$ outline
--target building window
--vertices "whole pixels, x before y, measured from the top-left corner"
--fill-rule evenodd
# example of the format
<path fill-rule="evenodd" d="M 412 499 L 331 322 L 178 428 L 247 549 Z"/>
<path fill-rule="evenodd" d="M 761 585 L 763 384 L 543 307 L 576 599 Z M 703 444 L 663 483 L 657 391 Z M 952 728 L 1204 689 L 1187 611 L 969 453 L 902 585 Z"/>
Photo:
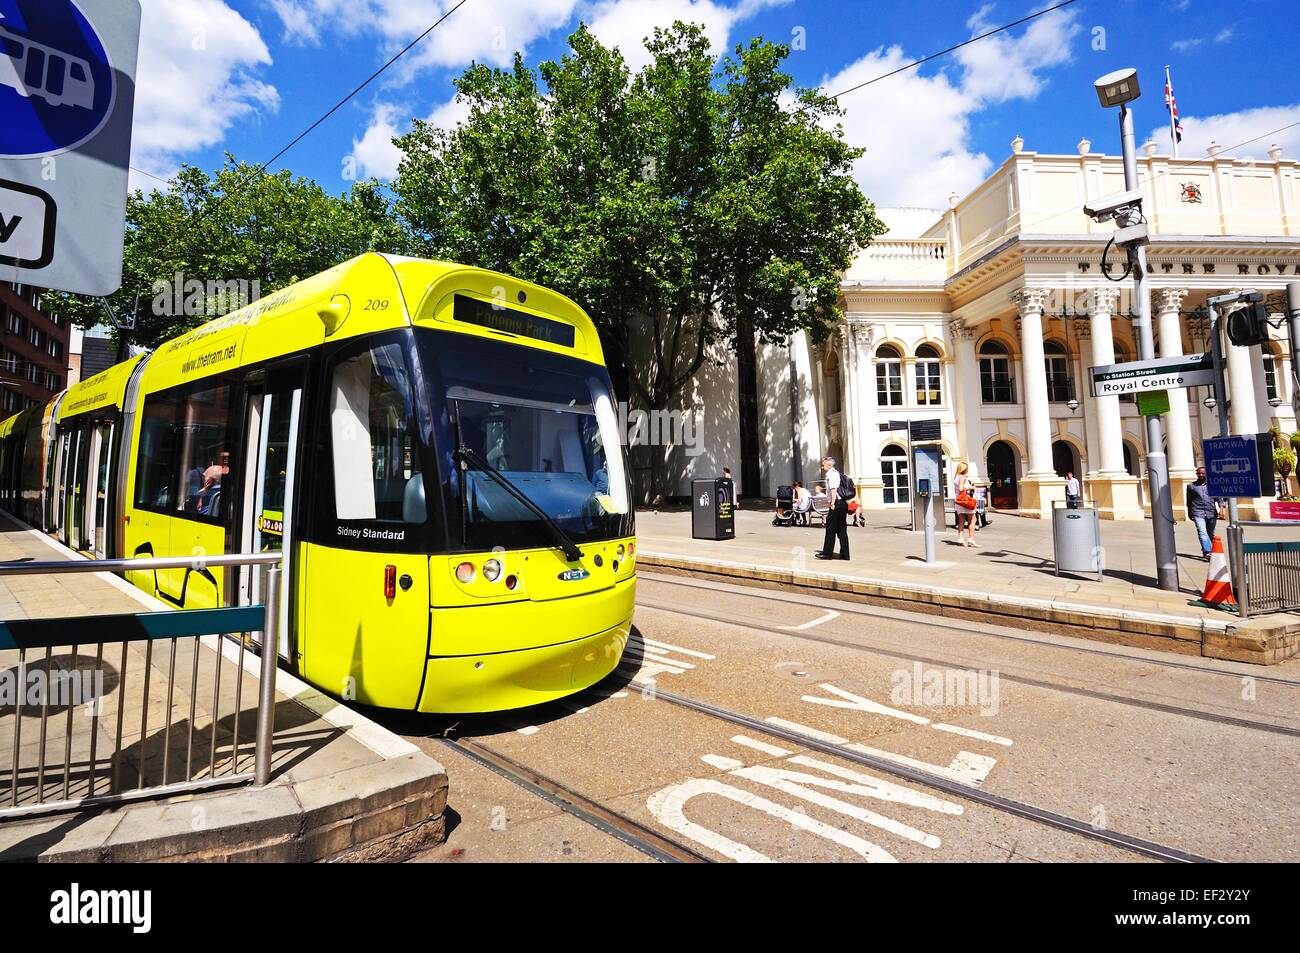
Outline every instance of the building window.
<path fill-rule="evenodd" d="M 988 341 L 981 346 L 979 359 L 982 397 L 983 403 L 1015 403 L 1015 390 L 1009 353 L 1005 346 L 995 341 Z"/>
<path fill-rule="evenodd" d="M 883 484 L 884 504 L 906 504 L 909 500 L 908 465 L 905 452 L 902 448 L 896 445 L 885 447 L 881 454 L 881 465 Z"/>
<path fill-rule="evenodd" d="M 1275 356 L 1265 348 L 1262 356 L 1266 397 L 1268 401 L 1280 400 L 1277 383 Z"/>
<path fill-rule="evenodd" d="M 933 345 L 923 344 L 916 350 L 916 382 L 917 404 L 923 406 L 934 406 L 942 403 L 942 390 L 941 383 L 942 367 L 939 352 Z"/>
<path fill-rule="evenodd" d="M 1071 398 L 1069 359 L 1067 352 L 1061 344 L 1056 342 L 1047 342 L 1044 347 L 1046 381 L 1049 402 L 1060 403 L 1066 402 Z"/>
<path fill-rule="evenodd" d="M 902 370 L 901 355 L 897 349 L 889 345 L 882 345 L 875 353 L 878 402 L 878 406 L 901 406 L 903 402 Z"/>

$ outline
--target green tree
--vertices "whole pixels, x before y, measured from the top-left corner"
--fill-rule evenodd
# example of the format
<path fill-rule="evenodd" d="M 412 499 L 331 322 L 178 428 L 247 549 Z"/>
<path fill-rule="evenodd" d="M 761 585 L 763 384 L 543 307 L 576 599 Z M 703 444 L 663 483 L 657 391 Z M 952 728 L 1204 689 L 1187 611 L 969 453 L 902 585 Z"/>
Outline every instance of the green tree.
<path fill-rule="evenodd" d="M 844 143 L 835 102 L 814 91 L 794 89 L 781 67 L 789 48 L 755 39 L 717 62 L 701 28 L 678 22 L 645 41 L 653 60 L 633 78 L 618 50 L 603 47 L 583 25 L 570 38 L 566 54 L 531 71 L 518 56 L 509 71 L 473 65 L 456 82 L 470 115 L 450 131 L 417 121 L 412 132 L 395 140 L 404 155 L 394 187 L 397 208 L 419 252 L 504 271 L 554 288 L 580 302 L 597 324 L 620 395 L 646 411 L 669 408 L 708 360 L 712 345 L 725 341 L 734 350 L 740 376 L 742 452 L 757 436 L 756 389 L 755 346 L 804 329 L 821 339 L 840 318 L 837 284 L 853 253 L 884 229 L 851 177 L 851 164 L 862 152 Z"/>
<path fill-rule="evenodd" d="M 245 302 L 229 290 L 266 295 L 368 250 L 402 251 L 406 242 L 384 195 L 375 181 L 358 182 L 342 196 L 332 196 L 313 181 L 288 173 L 256 174 L 252 166 L 229 157 L 213 175 L 187 164 L 176 173 L 166 191 L 136 192 L 128 196 L 122 288 L 107 300 L 117 316 L 126 317 L 138 306 L 136 327 L 125 335 L 132 344 L 152 347 Z M 105 319 L 101 299 L 50 292 L 51 308 L 85 328 Z"/>

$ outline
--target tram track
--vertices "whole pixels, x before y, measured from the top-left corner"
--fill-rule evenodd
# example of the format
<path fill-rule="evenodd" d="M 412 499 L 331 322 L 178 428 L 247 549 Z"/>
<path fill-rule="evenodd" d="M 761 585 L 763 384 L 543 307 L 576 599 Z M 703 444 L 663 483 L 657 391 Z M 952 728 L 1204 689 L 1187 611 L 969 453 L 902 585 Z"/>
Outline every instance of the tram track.
<path fill-rule="evenodd" d="M 635 820 L 612 810 L 477 740 L 463 737 L 438 736 L 434 740 L 604 833 L 660 862 L 667 863 L 713 863 L 711 859 Z"/>
<path fill-rule="evenodd" d="M 1167 863 L 1218 863 L 1212 859 L 1144 839 L 1098 827 L 1091 823 L 933 774 L 786 728 L 706 702 L 662 689 L 656 685 L 632 680 L 628 686 L 652 694 L 656 699 L 806 748 L 825 754 L 987 807 Z"/>
<path fill-rule="evenodd" d="M 989 631 L 971 628 L 968 623 L 930 614 L 886 609 L 862 603 L 818 597 L 813 601 L 794 594 L 740 585 L 730 585 L 722 588 L 716 583 L 699 581 L 685 577 L 655 573 L 639 570 L 638 577 L 652 583 L 716 592 L 723 592 L 741 597 L 805 608 L 828 608 L 833 602 L 838 612 L 893 621 L 916 621 L 929 627 L 949 630 L 963 634 L 1015 642 L 1045 648 L 1237 679 L 1250 678 L 1257 682 L 1300 688 L 1300 680 L 1194 664 L 1177 660 L 1140 656 L 1088 646 L 1069 644 L 1003 631 Z M 651 603 L 639 598 L 637 604 L 651 607 Z"/>
<path fill-rule="evenodd" d="M 1014 683 L 1047 690 L 1220 724 L 1300 738 L 1300 727 L 1249 719 L 1080 687 L 1067 685 L 999 669 L 999 677 Z M 638 598 L 638 608 L 646 608 L 738 628 L 756 630 L 792 638 L 802 641 L 848 649 L 852 651 L 949 668 L 963 668 L 963 663 L 873 643 L 862 643 L 766 624 L 762 622 L 697 611 Z"/>

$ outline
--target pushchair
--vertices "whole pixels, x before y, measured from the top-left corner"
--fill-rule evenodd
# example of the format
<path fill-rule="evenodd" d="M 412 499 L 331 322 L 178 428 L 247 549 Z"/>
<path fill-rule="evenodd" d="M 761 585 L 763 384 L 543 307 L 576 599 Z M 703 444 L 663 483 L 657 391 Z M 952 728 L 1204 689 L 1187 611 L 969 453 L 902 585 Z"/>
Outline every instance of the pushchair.
<path fill-rule="evenodd" d="M 795 525 L 796 517 L 794 509 L 794 496 L 793 487 L 788 485 L 782 485 L 777 488 L 775 503 L 775 510 L 772 525 L 777 526 L 786 526 Z"/>

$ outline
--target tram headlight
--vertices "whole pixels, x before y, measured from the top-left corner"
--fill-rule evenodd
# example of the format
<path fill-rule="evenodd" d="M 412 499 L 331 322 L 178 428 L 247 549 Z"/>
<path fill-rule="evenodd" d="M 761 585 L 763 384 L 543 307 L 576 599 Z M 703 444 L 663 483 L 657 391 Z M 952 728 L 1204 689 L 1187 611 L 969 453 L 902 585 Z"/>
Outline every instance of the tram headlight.
<path fill-rule="evenodd" d="M 489 559 L 483 566 L 483 572 L 486 579 L 490 582 L 494 582 L 501 577 L 502 565 L 500 561 L 496 559 Z"/>
<path fill-rule="evenodd" d="M 465 584 L 472 582 L 475 576 L 475 567 L 471 562 L 465 561 L 458 565 L 456 569 L 456 578 L 460 583 Z"/>
<path fill-rule="evenodd" d="M 617 547 L 616 551 L 618 559 L 623 559 L 625 554 L 625 546 L 620 543 Z"/>

